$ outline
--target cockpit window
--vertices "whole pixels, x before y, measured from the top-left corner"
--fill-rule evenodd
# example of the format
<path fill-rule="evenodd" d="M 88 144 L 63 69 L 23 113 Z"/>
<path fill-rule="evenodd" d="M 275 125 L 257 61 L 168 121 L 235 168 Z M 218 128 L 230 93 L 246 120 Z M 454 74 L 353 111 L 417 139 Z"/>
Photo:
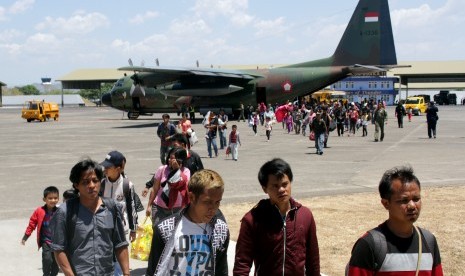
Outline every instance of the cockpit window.
<path fill-rule="evenodd" d="M 115 84 L 113 86 L 112 91 L 114 88 L 121 87 L 122 87 L 124 83 L 124 78 L 119 79 L 116 83 L 115 81 Z"/>

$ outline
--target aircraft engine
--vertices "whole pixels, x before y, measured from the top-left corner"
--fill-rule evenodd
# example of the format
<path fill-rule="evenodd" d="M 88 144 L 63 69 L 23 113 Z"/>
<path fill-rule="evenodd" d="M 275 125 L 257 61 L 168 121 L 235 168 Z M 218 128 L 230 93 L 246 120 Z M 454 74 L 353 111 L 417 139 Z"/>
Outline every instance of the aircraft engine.
<path fill-rule="evenodd" d="M 136 73 L 130 77 L 133 79 L 133 83 L 130 90 L 130 96 L 132 97 L 136 97 L 145 96 L 145 92 L 144 83 L 142 79 L 140 78 L 139 77 L 137 73 Z"/>

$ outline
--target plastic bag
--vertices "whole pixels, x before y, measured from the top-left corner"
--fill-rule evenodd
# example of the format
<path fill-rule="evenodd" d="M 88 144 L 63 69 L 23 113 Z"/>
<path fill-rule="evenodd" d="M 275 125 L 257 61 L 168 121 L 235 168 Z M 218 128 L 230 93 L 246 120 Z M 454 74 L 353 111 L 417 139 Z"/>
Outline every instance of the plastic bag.
<path fill-rule="evenodd" d="M 189 138 L 189 142 L 191 146 L 195 145 L 198 141 L 198 139 L 196 134 L 193 130 L 192 133 L 191 133 Z"/>
<path fill-rule="evenodd" d="M 315 133 L 312 131 L 311 130 L 309 137 L 310 140 L 313 141 L 315 140 Z"/>
<path fill-rule="evenodd" d="M 138 226 L 136 239 L 131 244 L 131 252 L 130 256 L 131 258 L 143 261 L 148 261 L 149 256 L 150 252 L 153 232 L 152 223 L 150 217 L 146 217 L 142 225 Z"/>

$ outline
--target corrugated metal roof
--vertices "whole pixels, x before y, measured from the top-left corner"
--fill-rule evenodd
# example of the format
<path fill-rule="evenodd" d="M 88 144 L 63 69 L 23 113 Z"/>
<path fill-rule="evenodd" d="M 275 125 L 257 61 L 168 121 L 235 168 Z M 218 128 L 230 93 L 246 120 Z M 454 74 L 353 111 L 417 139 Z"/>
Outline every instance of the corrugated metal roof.
<path fill-rule="evenodd" d="M 396 68 L 391 71 L 393 75 L 408 74 L 465 74 L 465 60 L 461 61 L 405 61 L 399 62 L 399 65 L 409 65 L 413 66 L 409 68 Z"/>
<path fill-rule="evenodd" d="M 80 69 L 72 72 L 57 79 L 57 81 L 61 81 L 64 89 L 99 89 L 101 82 L 114 82 L 126 74 L 131 76 L 133 71 L 120 71 L 115 68 L 104 68 L 102 69 Z M 430 75 L 430 77 L 440 77 L 440 75 L 453 75 L 460 77 L 465 74 L 465 60 L 460 60 L 456 61 L 405 61 L 399 62 L 399 65 L 412 65 L 408 68 L 396 68 L 387 73 L 388 76 L 417 75 Z M 434 83 L 426 80 L 424 83 L 409 83 L 409 87 L 416 88 L 465 88 L 464 82 L 452 82 Z M 258 68 L 262 69 L 269 68 L 267 69 L 285 66 L 285 64 L 251 64 L 247 65 L 228 65 L 214 66 L 226 69 L 254 69 Z"/>
<path fill-rule="evenodd" d="M 102 68 L 98 69 L 79 69 L 71 72 L 55 80 L 58 81 L 100 81 L 104 82 L 115 81 L 124 76 L 124 73 L 129 74 L 127 75 L 134 73 L 130 71 L 120 71 L 115 68 Z"/>
<path fill-rule="evenodd" d="M 57 79 L 56 81 L 61 81 L 63 89 L 100 89 L 102 83 L 111 83 L 116 82 L 119 78 L 123 77 L 125 73 L 129 75 L 134 73 L 131 71 L 120 71 L 115 68 L 108 69 L 102 68 L 100 69 L 79 69 L 72 72 Z"/>
<path fill-rule="evenodd" d="M 2 98 L 3 106 L 21 106 L 27 101 L 37 100 L 40 101 L 44 100 L 46 102 L 53 102 L 58 103 L 60 106 L 62 101 L 61 95 L 28 95 L 26 96 L 3 96 Z M 85 103 L 80 95 L 69 94 L 65 94 L 63 97 L 63 101 L 64 105 L 83 106 Z"/>

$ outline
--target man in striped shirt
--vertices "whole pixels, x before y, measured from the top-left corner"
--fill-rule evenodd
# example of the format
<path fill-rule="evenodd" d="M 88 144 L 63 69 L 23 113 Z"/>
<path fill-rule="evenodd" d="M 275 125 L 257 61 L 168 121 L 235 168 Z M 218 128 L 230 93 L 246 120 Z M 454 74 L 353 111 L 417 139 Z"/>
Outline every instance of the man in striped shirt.
<path fill-rule="evenodd" d="M 385 172 L 379 184 L 379 191 L 382 204 L 389 214 L 388 219 L 382 224 L 366 233 L 357 241 L 352 250 L 352 254 L 346 275 L 356 276 L 375 275 L 387 275 L 391 276 L 398 275 L 422 275 L 443 276 L 439 250 L 436 239 L 428 230 L 414 226 L 414 222 L 418 219 L 421 209 L 421 189 L 420 182 L 410 167 L 398 167 Z"/>

